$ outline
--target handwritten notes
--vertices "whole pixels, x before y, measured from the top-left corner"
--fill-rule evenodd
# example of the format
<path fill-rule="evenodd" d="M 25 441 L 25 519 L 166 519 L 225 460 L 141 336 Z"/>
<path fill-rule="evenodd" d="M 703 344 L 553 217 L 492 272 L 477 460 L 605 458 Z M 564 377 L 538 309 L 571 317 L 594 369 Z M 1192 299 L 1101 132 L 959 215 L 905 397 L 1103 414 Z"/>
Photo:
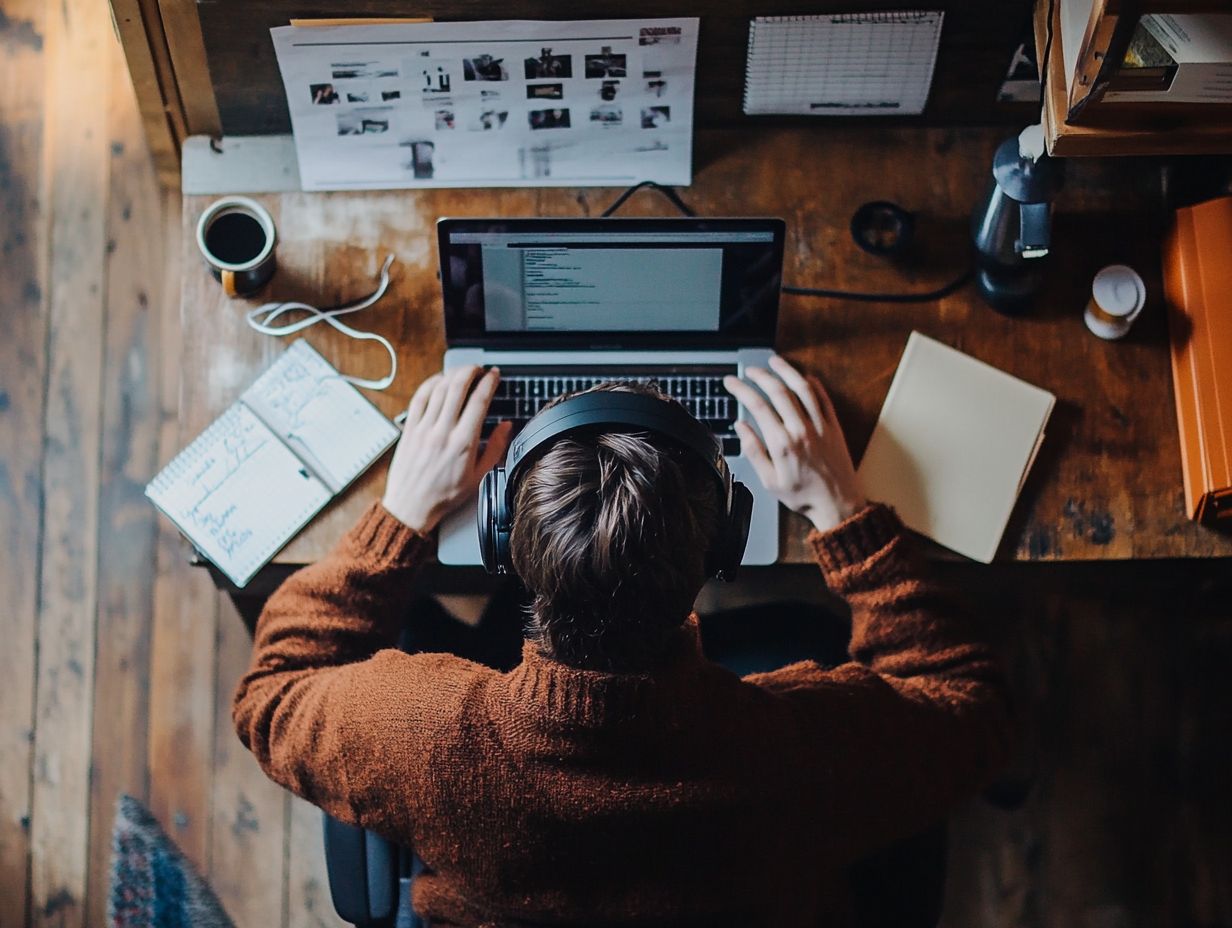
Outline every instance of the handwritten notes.
<path fill-rule="evenodd" d="M 244 405 L 235 404 L 166 468 L 147 488 L 147 495 L 187 534 L 197 547 L 239 586 L 243 586 L 270 557 L 332 497 L 331 490 L 309 472 L 256 415 Z"/>
<path fill-rule="evenodd" d="M 242 400 L 258 414 L 334 493 L 340 492 L 397 438 L 398 432 L 372 405 L 305 341 L 301 340 L 292 345 L 285 355 L 245 392 Z"/>
<path fill-rule="evenodd" d="M 146 494 L 200 550 L 240 588 L 316 514 L 397 439 L 397 429 L 302 339 L 293 345 L 218 419 L 159 473 L 146 489 Z"/>

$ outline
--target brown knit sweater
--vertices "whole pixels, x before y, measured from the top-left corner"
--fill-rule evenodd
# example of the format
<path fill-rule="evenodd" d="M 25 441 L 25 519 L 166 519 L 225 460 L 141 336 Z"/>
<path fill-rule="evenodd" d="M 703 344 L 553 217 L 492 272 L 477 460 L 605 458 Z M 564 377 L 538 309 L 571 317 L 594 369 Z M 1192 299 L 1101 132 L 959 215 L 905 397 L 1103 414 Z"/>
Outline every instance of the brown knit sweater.
<path fill-rule="evenodd" d="M 413 904 L 436 925 L 819 925 L 844 910 L 844 869 L 854 858 L 937 821 L 952 802 L 984 785 L 1006 756 L 1009 729 L 998 666 L 943 595 L 927 581 L 896 516 L 884 506 L 870 506 L 832 531 L 809 538 L 826 581 L 853 607 L 852 663 L 828 671 L 808 662 L 741 679 L 701 657 L 694 619 L 684 625 L 669 661 L 645 675 L 573 670 L 525 646 L 523 664 L 504 674 L 447 654 L 408 654 L 390 649 L 408 615 L 408 583 L 431 545 L 375 504 L 326 559 L 295 574 L 273 595 L 259 621 L 252 664 L 234 699 L 236 730 L 271 778 L 332 814 L 414 846 L 431 872 L 416 881 Z"/>

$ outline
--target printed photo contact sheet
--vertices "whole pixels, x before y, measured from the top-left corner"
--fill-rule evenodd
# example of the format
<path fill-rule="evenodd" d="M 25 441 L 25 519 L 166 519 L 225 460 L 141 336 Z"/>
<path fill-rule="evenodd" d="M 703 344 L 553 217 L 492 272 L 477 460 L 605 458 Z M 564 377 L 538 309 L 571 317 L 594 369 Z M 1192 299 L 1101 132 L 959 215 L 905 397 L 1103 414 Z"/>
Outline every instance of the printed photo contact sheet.
<path fill-rule="evenodd" d="M 694 80 L 698 19 L 678 19 L 541 22 L 528 21 L 277 27 L 271 31 L 288 98 L 304 190 L 472 186 L 623 186 L 647 179 L 674 185 L 690 183 Z"/>

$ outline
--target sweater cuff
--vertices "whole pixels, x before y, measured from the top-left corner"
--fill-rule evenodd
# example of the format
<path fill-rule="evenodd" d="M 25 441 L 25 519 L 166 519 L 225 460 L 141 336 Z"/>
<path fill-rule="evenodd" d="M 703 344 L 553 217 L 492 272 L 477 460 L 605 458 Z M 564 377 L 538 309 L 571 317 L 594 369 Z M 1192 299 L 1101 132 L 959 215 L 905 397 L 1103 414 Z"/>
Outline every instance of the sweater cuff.
<path fill-rule="evenodd" d="M 902 523 L 892 509 L 882 503 L 872 503 L 826 532 L 812 531 L 808 537 L 808 542 L 823 572 L 828 576 L 866 561 L 903 533 Z"/>
<path fill-rule="evenodd" d="M 343 543 L 353 554 L 382 568 L 414 565 L 423 560 L 431 546 L 431 539 L 406 526 L 384 508 L 378 499 L 373 502 L 344 538 Z"/>

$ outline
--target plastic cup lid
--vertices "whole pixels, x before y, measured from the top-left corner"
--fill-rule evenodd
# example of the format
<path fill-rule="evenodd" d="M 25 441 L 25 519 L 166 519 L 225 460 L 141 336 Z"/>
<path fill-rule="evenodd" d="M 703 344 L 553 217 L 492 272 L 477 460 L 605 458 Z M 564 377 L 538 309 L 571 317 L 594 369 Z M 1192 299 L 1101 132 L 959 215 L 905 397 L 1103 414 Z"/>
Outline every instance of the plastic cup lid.
<path fill-rule="evenodd" d="M 1131 268 L 1125 265 L 1111 265 L 1102 269 L 1095 275 L 1092 286 L 1092 295 L 1099 308 L 1111 316 L 1128 316 L 1141 309 L 1145 301 L 1145 286 L 1140 276 Z"/>

